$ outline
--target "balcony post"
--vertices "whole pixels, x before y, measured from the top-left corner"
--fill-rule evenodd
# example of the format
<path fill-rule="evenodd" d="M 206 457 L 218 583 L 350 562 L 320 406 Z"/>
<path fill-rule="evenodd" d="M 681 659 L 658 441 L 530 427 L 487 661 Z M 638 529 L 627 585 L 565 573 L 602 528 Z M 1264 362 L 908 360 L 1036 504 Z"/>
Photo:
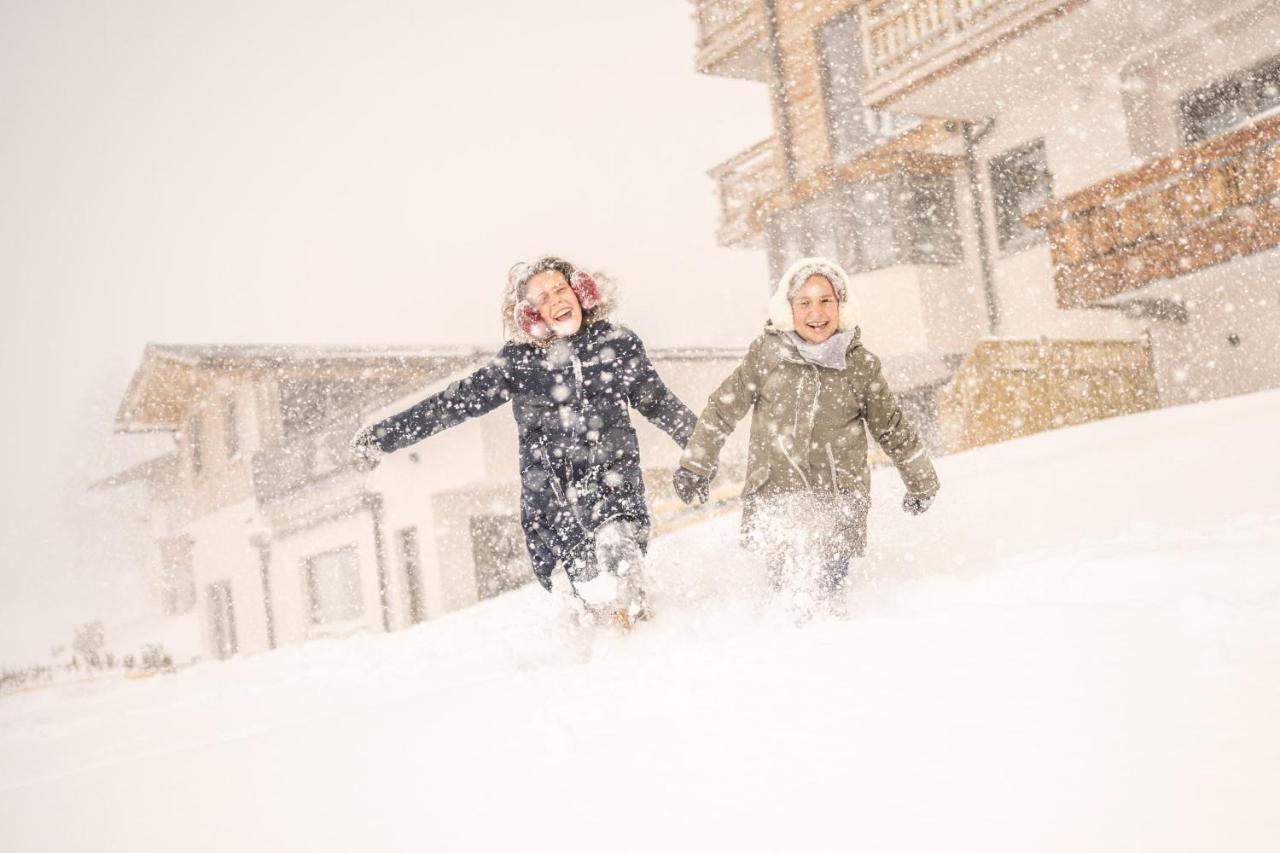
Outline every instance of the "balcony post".
<path fill-rule="evenodd" d="M 994 126 L 994 119 L 989 119 L 980 131 L 976 131 L 974 123 L 966 121 L 962 123 L 964 158 L 971 199 L 972 215 L 975 221 L 975 234 L 978 246 L 978 256 L 988 321 L 988 330 L 991 336 L 999 335 L 1000 313 L 995 291 L 993 266 L 987 234 L 985 195 L 980 177 L 976 153 L 977 146 L 988 134 Z"/>
<path fill-rule="evenodd" d="M 797 172 L 789 113 L 787 109 L 785 80 L 776 9 L 776 0 L 762 0 L 764 7 L 764 19 L 771 69 L 771 91 L 777 113 L 777 126 L 787 184 L 794 184 L 797 178 Z"/>

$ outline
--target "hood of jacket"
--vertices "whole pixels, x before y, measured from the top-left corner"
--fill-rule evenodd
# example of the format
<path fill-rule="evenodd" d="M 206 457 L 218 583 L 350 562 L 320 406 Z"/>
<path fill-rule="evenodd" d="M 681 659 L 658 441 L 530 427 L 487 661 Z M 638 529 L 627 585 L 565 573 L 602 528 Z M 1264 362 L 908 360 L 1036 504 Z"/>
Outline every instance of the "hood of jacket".
<path fill-rule="evenodd" d="M 520 327 L 516 319 L 519 306 L 524 296 L 522 289 L 527 280 L 526 273 L 530 265 L 522 263 L 513 266 L 508 276 L 501 307 L 504 337 L 507 342 L 518 344 L 531 344 L 542 347 L 548 345 L 554 340 L 554 336 L 541 339 L 533 336 Z M 616 285 L 607 275 L 591 271 L 590 276 L 597 288 L 598 298 L 595 307 L 583 311 L 582 327 L 609 318 L 617 305 Z"/>
<path fill-rule="evenodd" d="M 782 275 L 775 287 L 769 303 L 769 322 L 765 328 L 780 332 L 795 331 L 792 308 L 789 302 L 795 293 L 812 274 L 821 275 L 830 282 L 839 302 L 838 331 L 857 330 L 858 309 L 849 291 L 848 275 L 838 264 L 825 258 L 812 257 L 802 259 L 791 265 Z"/>

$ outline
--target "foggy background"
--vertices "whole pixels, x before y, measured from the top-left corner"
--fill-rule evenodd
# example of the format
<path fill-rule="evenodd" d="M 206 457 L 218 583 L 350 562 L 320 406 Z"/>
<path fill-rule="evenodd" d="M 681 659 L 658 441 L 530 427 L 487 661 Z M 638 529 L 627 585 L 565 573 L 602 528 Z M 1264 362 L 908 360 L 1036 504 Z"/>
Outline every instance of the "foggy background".
<path fill-rule="evenodd" d="M 688 0 L 647 0 L 643 3 L 555 0 L 500 5 L 393 2 L 4 2 L 0 3 L 0 281 L 3 285 L 0 445 L 6 449 L 0 518 L 0 664 L 41 661 L 83 621 L 141 616 L 151 604 L 134 564 L 141 538 L 118 495 L 87 492 L 90 483 L 168 447 L 168 435 L 112 437 L 112 419 L 146 341 L 500 345 L 498 299 L 507 268 L 517 260 L 552 251 L 619 278 L 623 320 L 654 346 L 745 345 L 764 321 L 763 253 L 722 250 L 715 245 L 716 201 L 707 169 L 771 132 L 765 87 L 696 74 L 693 65 L 694 21 Z"/>

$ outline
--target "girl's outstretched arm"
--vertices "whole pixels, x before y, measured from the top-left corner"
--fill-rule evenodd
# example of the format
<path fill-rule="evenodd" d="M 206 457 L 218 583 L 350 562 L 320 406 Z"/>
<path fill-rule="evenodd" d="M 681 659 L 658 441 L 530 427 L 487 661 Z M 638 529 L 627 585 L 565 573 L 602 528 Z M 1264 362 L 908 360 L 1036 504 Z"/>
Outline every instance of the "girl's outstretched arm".
<path fill-rule="evenodd" d="M 720 452 L 729 435 L 754 404 L 758 396 L 761 379 L 759 375 L 759 351 L 764 339 L 758 338 L 750 347 L 744 359 L 710 396 L 695 428 L 680 462 L 681 467 L 708 479 L 714 477 Z"/>
<path fill-rule="evenodd" d="M 383 420 L 368 428 L 370 439 L 384 454 L 407 446 L 494 409 L 511 399 L 511 385 L 505 350 L 499 353 L 493 360 L 467 377 L 451 384 L 445 389 L 428 397 L 406 410 Z"/>

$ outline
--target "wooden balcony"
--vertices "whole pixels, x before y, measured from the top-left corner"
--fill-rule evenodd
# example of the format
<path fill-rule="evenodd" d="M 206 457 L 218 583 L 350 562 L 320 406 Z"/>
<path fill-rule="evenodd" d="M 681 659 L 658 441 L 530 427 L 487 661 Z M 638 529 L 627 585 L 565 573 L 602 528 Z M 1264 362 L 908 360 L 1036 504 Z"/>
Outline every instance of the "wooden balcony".
<path fill-rule="evenodd" d="M 766 79 L 765 56 L 766 30 L 762 0 L 694 0 L 699 33 L 697 46 L 696 67 L 700 73 L 733 78 L 762 81 Z"/>
<path fill-rule="evenodd" d="M 1001 46 L 1008 41 L 1083 4 L 1086 0 L 858 0 L 866 71 L 864 99 L 869 108 L 882 109 L 905 95 Z"/>
<path fill-rule="evenodd" d="M 709 174 L 717 181 L 721 207 L 721 219 L 717 234 L 721 246 L 745 248 L 764 248 L 765 240 L 759 217 L 761 207 L 770 196 L 785 187 L 786 181 L 781 151 L 776 137 L 770 137 L 711 170 Z"/>
<path fill-rule="evenodd" d="M 1064 307 L 1083 307 L 1121 294 L 1151 282 L 1190 273 L 1280 245 L 1280 115 L 1151 162 L 1051 204 L 1026 219 L 1030 226 L 1047 229 L 1054 263 L 1058 303 Z"/>

